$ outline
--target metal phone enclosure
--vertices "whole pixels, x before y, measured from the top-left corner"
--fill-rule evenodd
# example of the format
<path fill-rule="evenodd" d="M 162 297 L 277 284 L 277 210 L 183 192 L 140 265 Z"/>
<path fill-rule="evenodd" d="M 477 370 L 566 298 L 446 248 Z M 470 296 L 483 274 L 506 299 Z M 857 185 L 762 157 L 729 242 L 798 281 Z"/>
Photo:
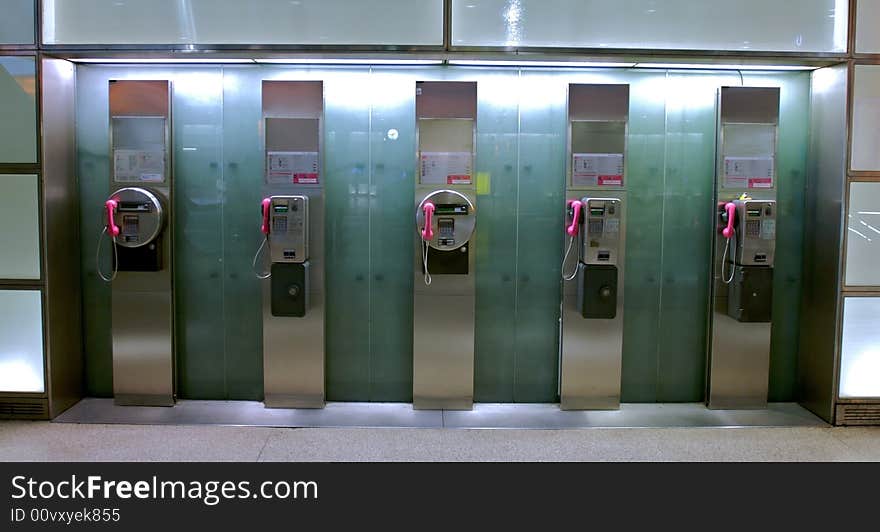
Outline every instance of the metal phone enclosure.
<path fill-rule="evenodd" d="M 109 84 L 109 117 L 111 166 L 109 199 L 115 199 L 117 206 L 112 218 L 121 231 L 116 240 L 116 276 L 111 285 L 111 320 L 114 403 L 121 405 L 154 406 L 172 406 L 175 402 L 175 347 L 174 332 L 173 259 L 172 166 L 169 149 L 171 134 L 170 82 L 166 80 L 111 80 Z"/>

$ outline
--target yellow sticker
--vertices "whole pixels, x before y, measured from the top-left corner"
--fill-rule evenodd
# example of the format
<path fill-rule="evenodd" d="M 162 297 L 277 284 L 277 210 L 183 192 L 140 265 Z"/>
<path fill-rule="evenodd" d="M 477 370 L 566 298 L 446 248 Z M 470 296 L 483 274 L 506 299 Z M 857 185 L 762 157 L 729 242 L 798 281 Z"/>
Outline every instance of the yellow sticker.
<path fill-rule="evenodd" d="M 477 195 L 489 195 L 491 192 L 491 178 L 490 173 L 486 172 L 476 172 L 476 189 Z"/>

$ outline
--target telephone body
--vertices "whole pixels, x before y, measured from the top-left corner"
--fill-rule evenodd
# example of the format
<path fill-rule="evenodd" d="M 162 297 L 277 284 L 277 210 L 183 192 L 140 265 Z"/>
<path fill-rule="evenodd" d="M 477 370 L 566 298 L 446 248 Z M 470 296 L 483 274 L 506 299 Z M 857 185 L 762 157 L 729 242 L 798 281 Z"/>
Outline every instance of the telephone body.
<path fill-rule="evenodd" d="M 721 221 L 725 228 L 722 233 L 727 240 L 728 251 L 723 260 L 724 271 L 729 269 L 730 275 L 723 279 L 728 288 L 727 314 L 739 322 L 767 323 L 771 322 L 773 274 L 775 260 L 777 204 L 775 200 L 753 199 L 744 196 L 739 199 L 726 203 L 721 214 Z"/>
<path fill-rule="evenodd" d="M 619 265 L 622 205 L 619 198 L 596 198 L 584 197 L 581 201 L 581 208 L 583 224 L 579 244 L 580 248 L 577 280 L 578 298 L 578 307 L 583 319 L 614 319 L 617 315 L 618 299 Z"/>
<path fill-rule="evenodd" d="M 112 268 L 116 271 L 141 272 L 159 271 L 162 269 L 162 250 L 161 239 L 166 223 L 166 215 L 161 196 L 145 188 L 127 187 L 115 191 L 105 203 L 106 215 L 106 230 L 112 240 L 114 248 Z"/>
<path fill-rule="evenodd" d="M 426 279 L 435 274 L 448 275 L 467 275 L 469 271 L 470 240 L 474 232 L 476 217 L 475 208 L 469 197 L 459 192 L 445 189 L 430 192 L 419 203 L 416 210 L 416 225 L 423 248 L 422 261 Z"/>
<path fill-rule="evenodd" d="M 309 197 L 304 195 L 276 195 L 264 199 L 261 203 L 262 221 L 261 230 L 265 236 L 265 242 L 268 246 L 271 265 L 269 277 L 271 286 L 271 313 L 275 316 L 305 317 L 308 309 L 310 288 L 309 283 Z"/>

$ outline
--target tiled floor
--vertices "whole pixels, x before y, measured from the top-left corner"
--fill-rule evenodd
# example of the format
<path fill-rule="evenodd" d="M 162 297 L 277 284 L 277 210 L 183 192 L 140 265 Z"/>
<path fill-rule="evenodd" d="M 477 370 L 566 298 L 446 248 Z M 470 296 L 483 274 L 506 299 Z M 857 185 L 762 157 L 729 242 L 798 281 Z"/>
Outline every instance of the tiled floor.
<path fill-rule="evenodd" d="M 556 461 L 880 461 L 880 428 L 783 427 L 715 428 L 605 428 L 550 430 L 415 429 L 411 428 L 276 428 L 262 427 L 135 425 L 102 425 L 9 421 L 0 423 L 0 461 L 138 461 L 161 460 L 230 461 Z"/>

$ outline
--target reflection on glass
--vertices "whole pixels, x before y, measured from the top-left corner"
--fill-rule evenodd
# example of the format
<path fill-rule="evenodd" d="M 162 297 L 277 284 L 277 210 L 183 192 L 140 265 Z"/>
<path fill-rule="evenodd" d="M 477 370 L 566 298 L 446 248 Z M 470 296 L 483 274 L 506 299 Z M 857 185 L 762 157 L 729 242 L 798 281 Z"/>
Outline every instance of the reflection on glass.
<path fill-rule="evenodd" d="M 33 163 L 37 161 L 36 144 L 35 61 L 33 57 L 0 57 L 0 130 L 0 163 Z"/>
<path fill-rule="evenodd" d="M 34 44 L 34 11 L 35 5 L 33 0 L 3 0 L 3 15 L 0 19 L 0 44 Z"/>
<path fill-rule="evenodd" d="M 0 279 L 40 279 L 39 233 L 39 204 L 37 175 L 0 175 L 0 251 Z"/>
<path fill-rule="evenodd" d="M 880 143 L 880 130 L 877 126 L 880 121 L 880 65 L 856 65 L 855 70 L 853 96 L 851 167 L 854 170 L 862 170 L 867 171 L 880 170 L 880 152 L 877 148 Z"/>
<path fill-rule="evenodd" d="M 880 261 L 880 183 L 852 183 L 850 187 L 846 266 L 846 284 L 850 286 L 880 286 L 880 270 L 877 266 Z"/>
<path fill-rule="evenodd" d="M 877 24 L 880 19 L 880 2 L 873 0 L 859 0 L 857 3 L 856 26 L 856 36 L 855 51 L 858 53 L 876 53 L 880 52 L 880 32 L 876 31 Z"/>
<path fill-rule="evenodd" d="M 624 2 L 616 0 L 453 0 L 452 26 L 454 46 L 512 46 L 714 50 L 830 52 L 846 51 L 848 15 L 848 0 L 800 0 L 795 10 L 790 0 L 705 0 L 698 2 L 691 0 L 631 0 Z"/>
<path fill-rule="evenodd" d="M 44 376 L 41 292 L 34 290 L 0 290 L 0 355 L 0 392 L 26 392 L 41 393 L 45 391 Z"/>
<path fill-rule="evenodd" d="M 443 41 L 443 0 L 294 0 L 190 0 L 183 2 L 176 0 L 93 0 L 73 2 L 66 0 L 43 0 L 43 39 L 46 44 L 310 44 L 318 45 L 375 44 L 440 45 Z"/>
<path fill-rule="evenodd" d="M 880 297 L 849 297 L 844 300 L 844 309 L 841 354 L 839 396 L 843 399 L 868 398 L 880 398 Z"/>

